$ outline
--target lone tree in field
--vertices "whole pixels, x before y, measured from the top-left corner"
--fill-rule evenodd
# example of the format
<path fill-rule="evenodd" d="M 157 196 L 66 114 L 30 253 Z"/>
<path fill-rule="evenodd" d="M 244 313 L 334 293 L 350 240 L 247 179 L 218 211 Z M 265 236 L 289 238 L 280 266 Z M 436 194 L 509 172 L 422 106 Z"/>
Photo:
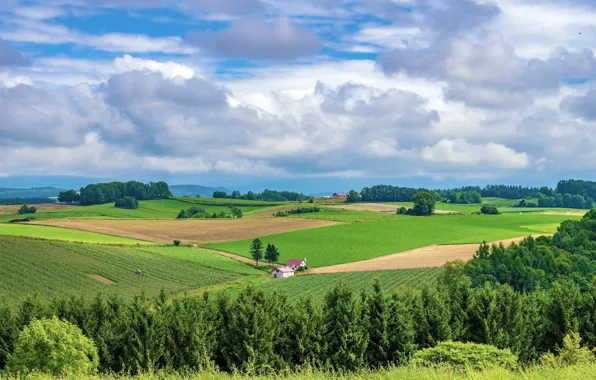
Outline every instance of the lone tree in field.
<path fill-rule="evenodd" d="M 432 215 L 436 204 L 436 200 L 432 193 L 427 191 L 423 191 L 417 193 L 413 195 L 412 200 L 414 203 L 414 207 L 411 211 L 411 214 L 414 215 L 421 216 Z"/>
<path fill-rule="evenodd" d="M 270 265 L 276 263 L 279 259 L 280 254 L 278 250 L 275 246 L 276 245 L 269 244 L 268 245 L 265 252 L 265 258 L 269 263 Z"/>
<path fill-rule="evenodd" d="M 252 257 L 255 261 L 256 262 L 256 266 L 258 266 L 259 262 L 263 257 L 263 245 L 260 239 L 257 238 L 252 241 L 250 251 Z"/>

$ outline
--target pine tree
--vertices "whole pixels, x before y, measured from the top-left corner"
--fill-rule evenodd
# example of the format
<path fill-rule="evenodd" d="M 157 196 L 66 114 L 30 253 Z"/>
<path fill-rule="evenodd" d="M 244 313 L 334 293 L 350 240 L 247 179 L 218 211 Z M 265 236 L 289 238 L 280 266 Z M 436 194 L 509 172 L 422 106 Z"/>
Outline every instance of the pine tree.
<path fill-rule="evenodd" d="M 18 314 L 18 321 L 21 326 L 26 326 L 34 319 L 48 318 L 51 317 L 51 311 L 46 301 L 42 298 L 40 294 L 36 292 L 32 295 L 27 296 L 21 303 Z"/>
<path fill-rule="evenodd" d="M 404 292 L 400 294 L 395 293 L 388 302 L 389 315 L 388 326 L 388 339 L 389 343 L 388 356 L 390 362 L 398 365 L 402 365 L 407 363 L 417 347 L 416 342 L 416 327 L 414 319 L 415 315 L 412 308 L 413 303 L 411 298 L 412 294 Z"/>
<path fill-rule="evenodd" d="M 263 255 L 263 245 L 260 239 L 257 238 L 252 241 L 250 251 L 252 257 L 255 261 L 256 262 L 256 266 L 258 266 L 259 261 L 262 259 Z"/>
<path fill-rule="evenodd" d="M 596 279 L 594 279 L 587 291 L 581 296 L 581 300 L 579 308 L 580 320 L 580 335 L 587 346 L 592 348 L 596 347 Z"/>
<path fill-rule="evenodd" d="M 389 342 L 388 321 L 389 319 L 387 303 L 378 277 L 375 277 L 373 287 L 373 293 L 368 299 L 366 306 L 367 310 L 368 334 L 367 360 L 370 365 L 377 368 L 388 365 L 389 359 L 388 355 L 389 349 Z"/>
<path fill-rule="evenodd" d="M 365 329 L 362 325 L 362 318 L 361 307 L 350 286 L 343 282 L 337 282 L 333 288 L 325 297 L 324 311 L 323 315 L 324 323 L 324 340 L 327 345 L 325 358 L 333 368 L 341 370 L 355 370 L 364 366 L 367 343 Z"/>
<path fill-rule="evenodd" d="M 274 250 L 273 252 L 274 247 L 270 244 L 268 244 L 266 249 L 264 257 L 271 266 L 274 261 Z"/>
<path fill-rule="evenodd" d="M 6 299 L 2 298 L 0 301 L 0 373 L 5 368 L 9 355 L 13 352 L 14 346 L 19 334 L 19 328 L 17 319 L 12 310 L 11 306 Z"/>
<path fill-rule="evenodd" d="M 467 321 L 468 317 L 466 312 L 468 308 L 469 294 L 471 287 L 471 279 L 465 273 L 465 263 L 460 260 L 447 263 L 444 267 L 445 269 L 439 277 L 439 287 L 445 291 L 445 301 L 449 307 L 449 322 L 451 339 L 456 340 L 464 340 L 468 334 L 467 329 Z"/>
<path fill-rule="evenodd" d="M 444 294 L 440 294 L 433 289 L 427 287 L 423 287 L 419 295 L 412 294 L 413 308 L 413 313 L 415 320 L 416 342 L 419 348 L 424 348 L 433 347 L 439 342 L 452 339 L 450 322 L 451 318 L 449 305 L 444 300 L 448 297 Z"/>
<path fill-rule="evenodd" d="M 580 297 L 579 288 L 571 281 L 554 283 L 550 290 L 543 306 L 545 321 L 545 336 L 547 349 L 552 351 L 557 346 L 561 346 L 563 339 L 568 333 L 577 332 L 579 328 L 579 323 L 577 313 Z"/>
<path fill-rule="evenodd" d="M 314 300 L 311 293 L 300 299 L 293 309 L 289 319 L 289 327 L 291 339 L 290 341 L 291 363 L 297 366 L 309 365 L 318 366 L 322 364 L 322 358 L 324 342 L 321 333 L 323 329 L 323 320 L 321 307 L 319 303 Z"/>

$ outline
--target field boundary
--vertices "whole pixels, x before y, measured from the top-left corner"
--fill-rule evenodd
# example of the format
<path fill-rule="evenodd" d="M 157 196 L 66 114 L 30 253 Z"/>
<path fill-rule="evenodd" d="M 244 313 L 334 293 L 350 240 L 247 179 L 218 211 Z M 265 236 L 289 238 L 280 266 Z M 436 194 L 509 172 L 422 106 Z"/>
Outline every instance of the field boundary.
<path fill-rule="evenodd" d="M 217 250 L 216 249 L 199 246 L 198 249 L 216 254 L 233 259 L 240 262 L 251 265 L 254 265 L 255 261 L 252 259 L 239 255 L 225 251 Z M 277 268 L 282 266 L 284 265 L 278 264 L 272 264 L 274 265 L 270 267 L 272 268 Z M 261 262 L 266 263 L 265 261 L 261 261 Z"/>

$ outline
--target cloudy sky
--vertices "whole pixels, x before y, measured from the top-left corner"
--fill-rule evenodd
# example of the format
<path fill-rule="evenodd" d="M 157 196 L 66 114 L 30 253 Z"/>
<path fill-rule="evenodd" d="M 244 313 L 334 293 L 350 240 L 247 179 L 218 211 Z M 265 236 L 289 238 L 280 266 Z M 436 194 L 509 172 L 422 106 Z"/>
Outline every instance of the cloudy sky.
<path fill-rule="evenodd" d="M 596 3 L 589 0 L 102 0 L 52 0 L 36 1 L 0 0 L 0 175 L 5 186 L 14 178 L 59 178 L 70 176 L 87 178 L 165 180 L 176 183 L 227 184 L 232 183 L 301 184 L 312 189 L 318 184 L 417 183 L 555 183 L 558 179 L 576 177 L 588 178 L 596 173 L 596 72 Z"/>

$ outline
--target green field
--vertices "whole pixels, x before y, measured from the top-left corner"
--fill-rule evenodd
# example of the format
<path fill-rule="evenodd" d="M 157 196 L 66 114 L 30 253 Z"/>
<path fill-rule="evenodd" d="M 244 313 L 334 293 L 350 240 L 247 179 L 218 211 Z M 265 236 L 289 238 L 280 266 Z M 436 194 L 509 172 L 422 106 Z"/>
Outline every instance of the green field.
<path fill-rule="evenodd" d="M 389 293 L 394 291 L 401 287 L 408 287 L 417 288 L 427 285 L 431 285 L 435 283 L 439 274 L 440 274 L 443 268 L 420 268 L 416 269 L 392 270 L 383 271 L 340 273 L 296 276 L 285 279 L 273 279 L 260 285 L 263 289 L 271 291 L 275 290 L 287 296 L 291 301 L 295 301 L 301 296 L 311 293 L 316 298 L 321 298 L 339 281 L 344 281 L 352 287 L 355 291 L 359 292 L 362 290 L 371 290 L 375 277 L 378 276 L 380 280 L 384 291 Z"/>
<path fill-rule="evenodd" d="M 310 219 L 329 220 L 343 222 L 356 223 L 373 222 L 385 220 L 395 220 L 397 216 L 395 213 L 388 213 L 372 211 L 360 211 L 335 208 L 322 208 L 320 212 L 316 213 L 310 213 L 287 216 L 293 218 Z"/>
<path fill-rule="evenodd" d="M 36 220 L 79 218 L 124 219 L 175 219 L 180 211 L 194 206 L 186 202 L 175 200 L 152 200 L 150 201 L 140 201 L 138 209 L 132 210 L 116 208 L 113 203 L 100 205 L 84 206 L 79 206 L 68 209 L 49 210 L 30 215 Z M 218 213 L 222 211 L 229 213 L 228 205 L 218 204 L 200 205 L 200 207 L 211 213 Z M 246 213 L 262 210 L 267 207 L 260 205 L 247 205 L 239 207 Z M 16 214 L 9 214 L 5 215 L 0 215 L 0 222 L 22 217 L 22 215 Z"/>
<path fill-rule="evenodd" d="M 194 253 L 187 250 L 174 254 L 158 249 L 154 252 L 147 251 L 143 248 L 131 248 L 82 244 L 37 240 L 14 237 L 0 237 L 0 293 L 14 300 L 36 291 L 46 298 L 66 294 L 84 294 L 91 295 L 99 292 L 119 294 L 128 297 L 138 294 L 144 289 L 149 297 L 155 297 L 163 287 L 167 292 L 177 292 L 212 285 L 242 277 L 250 271 L 250 267 L 236 261 L 205 252 L 199 252 L 197 258 L 187 259 L 183 257 Z M 115 282 L 107 285 L 89 276 L 96 274 Z M 142 271 L 142 275 L 134 274 L 137 269 Z"/>
<path fill-rule="evenodd" d="M 436 204 L 436 210 L 460 212 L 461 213 L 468 213 L 479 212 L 482 205 L 487 204 L 493 205 L 497 207 L 501 213 L 551 212 L 586 212 L 589 210 L 581 209 L 559 208 L 518 208 L 512 206 L 519 202 L 519 200 L 509 200 L 497 198 L 487 198 L 483 200 L 483 204 L 458 204 L 442 203 L 440 202 Z M 389 204 L 394 205 L 397 207 L 413 207 L 413 202 L 390 202 Z"/>
<path fill-rule="evenodd" d="M 558 224 L 567 219 L 580 220 L 580 216 L 564 216 L 529 213 L 525 214 L 477 215 L 438 215 L 430 217 L 392 216 L 392 220 L 384 220 L 372 223 L 354 223 L 299 231 L 262 237 L 263 244 L 273 243 L 281 251 L 280 262 L 293 258 L 307 258 L 310 267 L 315 267 L 331 265 L 363 260 L 420 247 L 437 244 L 479 243 L 483 241 L 493 241 L 532 234 L 554 233 Z M 209 247 L 249 257 L 250 240 L 207 245 Z"/>
<path fill-rule="evenodd" d="M 128 245 L 151 245 L 156 243 L 144 241 L 86 231 L 47 226 L 23 224 L 0 224 L 0 236 L 15 236 L 44 239 L 99 244 Z"/>
<path fill-rule="evenodd" d="M 290 204 L 293 202 L 278 202 L 258 201 L 238 199 L 218 198 L 202 198 L 180 197 L 175 197 L 176 200 L 188 203 L 203 205 L 228 206 L 236 206 L 259 207 L 263 207 L 276 206 L 286 204 Z"/>

